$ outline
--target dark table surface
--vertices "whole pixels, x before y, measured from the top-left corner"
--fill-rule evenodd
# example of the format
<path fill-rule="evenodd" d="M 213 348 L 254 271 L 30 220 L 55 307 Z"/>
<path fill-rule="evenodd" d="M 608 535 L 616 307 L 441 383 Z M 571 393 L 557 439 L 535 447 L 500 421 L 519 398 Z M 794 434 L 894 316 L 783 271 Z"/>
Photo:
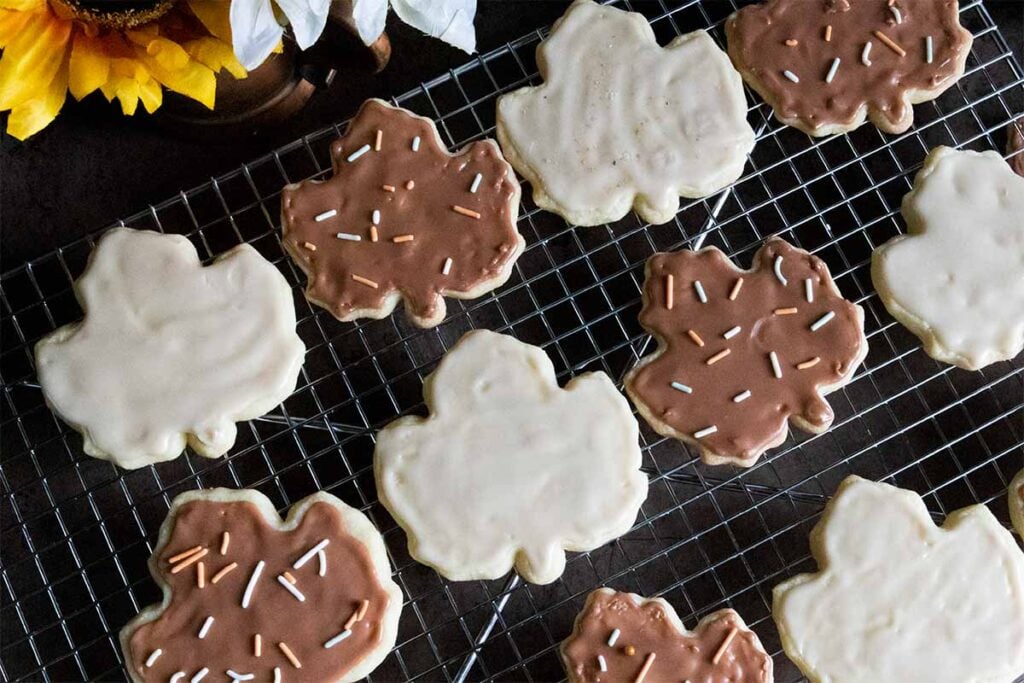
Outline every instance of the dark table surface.
<path fill-rule="evenodd" d="M 0 270 L 6 270 L 173 195 L 201 183 L 300 136 L 351 116 L 365 97 L 398 95 L 470 58 L 464 53 L 422 35 L 397 21 L 392 14 L 387 25 L 393 48 L 392 61 L 381 74 L 343 72 L 325 92 L 318 93 L 300 114 L 269 132 L 251 138 L 220 143 L 182 139 L 142 116 L 126 117 L 96 94 L 79 103 L 70 100 L 54 124 L 24 143 L 5 136 L 0 146 Z M 479 52 L 485 52 L 556 20 L 569 3 L 563 0 L 481 0 L 476 21 Z M 985 4 L 1020 60 L 1024 46 L 1024 0 L 986 0 Z M 635 7 L 646 0 L 632 0 Z M 730 0 L 704 0 L 724 3 Z"/>

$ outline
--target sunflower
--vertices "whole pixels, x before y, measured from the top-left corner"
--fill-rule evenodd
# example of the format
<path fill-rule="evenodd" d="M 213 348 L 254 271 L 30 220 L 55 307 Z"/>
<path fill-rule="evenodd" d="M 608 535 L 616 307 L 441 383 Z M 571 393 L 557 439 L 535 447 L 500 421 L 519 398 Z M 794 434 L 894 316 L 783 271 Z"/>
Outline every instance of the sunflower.
<path fill-rule="evenodd" d="M 161 0 L 149 3 L 146 11 L 96 12 L 80 0 L 0 0 L 0 112 L 10 110 L 6 132 L 22 141 L 48 125 L 61 110 L 68 92 L 78 101 L 98 89 L 109 101 L 118 100 L 124 115 L 134 115 L 140 102 L 150 114 L 162 105 L 163 88 L 185 95 L 212 109 L 215 102 L 216 74 L 223 68 L 237 78 L 245 78 L 247 73 L 233 54 L 229 16 L 230 3 L 219 0 Z"/>

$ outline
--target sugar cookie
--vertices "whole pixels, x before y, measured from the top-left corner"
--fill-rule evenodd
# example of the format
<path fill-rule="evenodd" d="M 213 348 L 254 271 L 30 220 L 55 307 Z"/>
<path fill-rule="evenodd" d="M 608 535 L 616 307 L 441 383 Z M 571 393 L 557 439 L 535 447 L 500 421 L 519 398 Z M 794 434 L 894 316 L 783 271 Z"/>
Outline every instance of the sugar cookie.
<path fill-rule="evenodd" d="M 1008 490 L 1008 501 L 1011 520 L 1017 532 L 1020 536 L 1024 537 L 1024 469 L 1016 475 Z"/>
<path fill-rule="evenodd" d="M 639 429 L 626 401 L 603 372 L 575 376 L 563 389 L 558 386 L 551 361 L 541 349 L 491 331 L 468 332 L 447 354 L 423 386 L 429 417 L 403 417 L 378 433 L 374 467 L 379 499 L 408 533 L 410 554 L 451 580 L 496 579 L 515 567 L 526 581 L 542 584 L 556 580 L 565 568 L 565 550 L 589 551 L 624 534 L 632 525 L 647 492 L 647 477 L 640 471 Z"/>
<path fill-rule="evenodd" d="M 295 331 L 296 321 L 291 289 L 278 270 L 249 245 L 239 245 L 203 268 L 193 245 L 185 237 L 119 228 L 102 236 L 83 275 L 75 283 L 75 294 L 86 315 L 82 321 L 61 327 L 35 345 L 36 366 L 44 397 L 53 410 L 83 435 L 85 453 L 130 469 L 176 458 L 188 443 L 200 456 L 219 457 L 235 443 L 236 422 L 258 417 L 281 403 L 293 391 L 306 349 Z"/>

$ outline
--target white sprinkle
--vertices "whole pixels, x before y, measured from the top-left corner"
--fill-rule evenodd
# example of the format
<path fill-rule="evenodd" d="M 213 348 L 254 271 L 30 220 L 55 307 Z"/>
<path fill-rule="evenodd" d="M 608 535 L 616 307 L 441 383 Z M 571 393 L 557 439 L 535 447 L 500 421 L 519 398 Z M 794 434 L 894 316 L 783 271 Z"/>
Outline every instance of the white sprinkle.
<path fill-rule="evenodd" d="M 274 674 L 273 683 L 281 683 L 281 672 L 279 667 L 273 667 Z"/>
<path fill-rule="evenodd" d="M 598 655 L 597 658 L 600 672 L 607 672 L 607 666 L 606 661 L 603 655 Z"/>
<path fill-rule="evenodd" d="M 251 599 L 257 581 L 265 565 L 265 561 L 259 560 L 251 575 L 244 592 L 241 605 L 243 609 L 247 608 Z"/>
<path fill-rule="evenodd" d="M 701 303 L 707 303 L 708 300 L 704 289 L 700 281 L 695 279 L 694 283 L 694 287 Z"/>
<path fill-rule="evenodd" d="M 894 17 L 895 21 L 897 25 L 902 24 L 902 16 L 901 12 L 898 8 L 894 6 L 890 6 L 889 8 Z"/>
<path fill-rule="evenodd" d="M 420 147 L 420 143 L 421 139 L 420 136 L 415 136 L 412 141 L 412 152 L 418 152 Z"/>
<path fill-rule="evenodd" d="M 203 667 L 190 679 L 190 683 L 198 683 L 209 673 L 209 669 L 207 667 Z"/>
<path fill-rule="evenodd" d="M 303 602 L 305 601 L 305 596 L 282 575 L 277 576 L 277 581 L 291 593 L 298 601 Z"/>
<path fill-rule="evenodd" d="M 669 384 L 672 388 L 683 393 L 692 394 L 694 389 L 686 385 L 676 381 L 673 381 Z"/>
<path fill-rule="evenodd" d="M 323 578 L 326 574 L 326 554 L 322 550 L 317 553 L 318 561 L 318 575 Z"/>
<path fill-rule="evenodd" d="M 746 390 L 734 396 L 732 399 L 734 403 L 739 403 L 745 400 L 751 396 L 751 390 Z"/>
<path fill-rule="evenodd" d="M 205 620 L 198 634 L 198 639 L 204 639 L 208 632 L 214 621 L 214 617 L 210 614 Z"/>
<path fill-rule="evenodd" d="M 255 675 L 252 673 L 241 674 L 229 669 L 230 670 L 226 670 L 226 674 L 231 678 L 236 681 L 246 681 L 254 679 Z"/>
<path fill-rule="evenodd" d="M 783 276 L 781 269 L 783 258 L 781 255 L 777 255 L 775 261 L 774 260 L 773 270 L 776 277 L 785 287 L 788 283 L 788 280 Z"/>
<path fill-rule="evenodd" d="M 351 630 L 346 629 L 340 633 L 326 641 L 323 645 L 324 649 L 329 649 L 346 639 L 352 634 Z"/>
<path fill-rule="evenodd" d="M 443 275 L 448 275 L 451 271 L 453 260 L 451 257 L 447 257 L 443 265 L 442 272 Z"/>
<path fill-rule="evenodd" d="M 336 233 L 336 238 L 341 240 L 352 241 L 361 241 L 361 236 L 356 234 L 341 232 Z"/>
<path fill-rule="evenodd" d="M 872 63 L 869 57 L 872 47 L 872 41 L 867 41 L 862 51 L 861 55 L 861 59 L 862 63 L 866 66 L 871 66 Z"/>
<path fill-rule="evenodd" d="M 299 569 L 321 550 L 329 544 L 329 539 L 323 539 L 315 545 L 308 551 L 304 554 L 292 565 L 293 569 Z"/>
<path fill-rule="evenodd" d="M 152 667 L 153 665 L 162 654 L 162 649 L 158 648 L 151 653 L 145 662 L 145 667 Z"/>
<path fill-rule="evenodd" d="M 379 226 L 381 218 L 381 214 L 379 210 L 375 209 L 372 213 L 372 223 Z"/>
<path fill-rule="evenodd" d="M 841 60 L 838 56 L 832 62 L 829 70 L 824 81 L 831 84 L 838 70 Z"/>
<path fill-rule="evenodd" d="M 470 187 L 470 193 L 476 193 L 481 183 L 482 179 L 482 174 L 478 173 L 475 176 L 473 181 Z"/>
<path fill-rule="evenodd" d="M 713 425 L 709 426 L 692 434 L 694 439 L 700 439 L 706 436 L 713 434 L 717 432 L 717 426 Z"/>
<path fill-rule="evenodd" d="M 925 39 L 926 57 L 926 62 L 929 64 L 933 63 L 934 56 L 933 51 L 933 39 L 931 35 L 927 35 Z"/>
<path fill-rule="evenodd" d="M 607 643 L 609 647 L 614 646 L 618 639 L 620 634 L 620 629 L 615 628 L 611 633 L 608 639 Z"/>
<path fill-rule="evenodd" d="M 324 221 L 337 215 L 337 210 L 331 209 L 315 216 L 315 221 L 320 222 Z"/>
<path fill-rule="evenodd" d="M 805 278 L 805 298 L 808 303 L 813 303 L 814 299 L 813 282 L 811 278 Z"/>
<path fill-rule="evenodd" d="M 780 379 L 782 378 L 782 372 L 778 357 L 775 351 L 771 351 L 769 354 L 769 357 L 775 378 Z"/>
<path fill-rule="evenodd" d="M 169 679 L 168 683 L 175 683 L 186 676 L 185 671 L 178 671 L 171 675 L 170 679 Z"/>
<path fill-rule="evenodd" d="M 352 153 L 347 157 L 347 161 L 351 162 L 357 159 L 366 153 L 371 149 L 371 144 L 366 144 L 360 148 Z"/>
<path fill-rule="evenodd" d="M 809 327 L 811 331 L 816 331 L 820 329 L 833 319 L 835 317 L 835 313 L 833 311 L 829 311 L 823 315 Z"/>
<path fill-rule="evenodd" d="M 723 338 L 730 339 L 735 336 L 743 329 L 739 326 L 735 326 L 722 334 Z"/>
<path fill-rule="evenodd" d="M 799 83 L 800 81 L 799 77 L 796 74 L 789 70 L 784 70 L 783 75 L 789 80 L 794 83 Z"/>

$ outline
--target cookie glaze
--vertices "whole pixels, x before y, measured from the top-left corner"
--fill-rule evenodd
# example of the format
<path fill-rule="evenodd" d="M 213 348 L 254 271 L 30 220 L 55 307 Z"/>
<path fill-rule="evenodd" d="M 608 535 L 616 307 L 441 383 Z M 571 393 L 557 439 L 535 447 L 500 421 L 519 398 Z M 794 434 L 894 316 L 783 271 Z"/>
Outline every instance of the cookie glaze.
<path fill-rule="evenodd" d="M 752 270 L 740 270 L 717 248 L 656 254 L 647 261 L 640 324 L 658 340 L 658 349 L 627 375 L 624 387 L 640 411 L 658 432 L 698 445 L 703 459 L 710 464 L 751 465 L 767 449 L 785 440 L 789 418 L 803 429 L 820 433 L 832 423 L 834 415 L 823 395 L 848 381 L 866 354 L 862 308 L 842 298 L 823 261 L 774 237 L 756 253 Z"/>
<path fill-rule="evenodd" d="M 1008 492 L 1008 503 L 1010 511 L 1010 518 L 1017 532 L 1020 536 L 1024 537 L 1024 470 L 1020 471 L 1011 483 Z"/>
<path fill-rule="evenodd" d="M 508 159 L 532 184 L 535 203 L 578 225 L 595 225 L 621 218 L 633 207 L 647 222 L 665 223 L 678 212 L 679 196 L 700 197 L 714 193 L 737 179 L 754 144 L 754 133 L 746 119 L 747 107 L 741 81 L 728 59 L 706 32 L 700 30 L 677 38 L 662 49 L 646 17 L 586 0 L 576 0 L 537 49 L 538 65 L 545 83 L 511 92 L 498 98 L 497 136 Z"/>
<path fill-rule="evenodd" d="M 570 683 L 592 683 L 636 680 L 647 660 L 652 659 L 643 677 L 644 683 L 679 683 L 683 681 L 706 683 L 771 683 L 773 679 L 772 658 L 765 652 L 756 634 L 748 629 L 738 614 L 730 609 L 719 610 L 702 619 L 693 633 L 685 630 L 672 607 L 662 599 L 645 599 L 633 594 L 602 588 L 591 593 L 583 610 L 577 618 L 572 635 L 561 645 L 561 655 Z"/>
<path fill-rule="evenodd" d="M 811 533 L 811 547 L 819 572 L 799 575 L 775 587 L 772 614 L 778 626 L 786 654 L 813 682 L 1010 683 L 1024 670 L 1024 557 L 1013 538 L 984 505 L 973 505 L 951 513 L 941 528 L 935 525 L 921 497 L 910 491 L 852 476 L 844 480 Z"/>
<path fill-rule="evenodd" d="M 1015 173 L 1024 177 L 1024 117 L 1010 122 L 1007 127 L 1007 145 L 1006 149 L 1007 155 L 1011 155 L 1008 162 Z"/>
<path fill-rule="evenodd" d="M 852 129 L 862 124 L 867 116 L 885 132 L 904 132 L 913 122 L 912 104 L 933 99 L 955 83 L 963 71 L 972 42 L 971 34 L 960 26 L 957 0 L 773 0 L 742 8 L 726 21 L 729 54 L 746 81 L 770 103 L 779 119 L 812 135 L 826 135 Z M 931 64 L 927 45 L 931 37 Z M 836 59 L 836 70 L 829 76 Z"/>
<path fill-rule="evenodd" d="M 307 298 L 330 311 L 339 320 L 386 317 L 401 299 L 414 323 L 426 327 L 438 324 L 445 315 L 444 297 L 473 298 L 504 283 L 525 242 L 516 229 L 520 189 L 511 166 L 504 160 L 496 144 L 488 140 L 474 142 L 455 154 L 448 154 L 432 121 L 378 100 L 365 101 L 343 137 L 331 145 L 333 176 L 323 181 L 306 181 L 286 187 L 282 194 L 283 246 L 308 276 Z"/>
<path fill-rule="evenodd" d="M 367 546 L 367 535 L 376 533 L 362 515 L 346 506 L 345 519 L 339 511 L 340 501 L 324 493 L 299 503 L 283 526 L 275 513 L 268 519 L 265 497 L 258 506 L 245 498 L 255 492 L 215 492 L 211 500 L 207 491 L 192 495 L 192 499 L 175 507 L 166 524 L 171 525 L 150 564 L 155 579 L 165 587 L 165 604 L 148 609 L 122 635 L 133 680 L 164 683 L 181 671 L 187 681 L 205 667 L 213 680 L 222 680 L 228 669 L 240 674 L 253 673 L 259 681 L 273 681 L 275 667 L 284 681 L 341 681 L 383 644 L 385 654 L 393 641 L 401 595 L 388 573 L 381 573 Z M 326 644 L 346 629 L 351 634 L 328 648 Z M 206 552 L 200 557 L 181 555 L 198 546 Z M 352 528 L 351 514 L 360 516 L 359 530 Z M 347 622 L 362 611 L 362 617 L 347 627 Z M 383 546 L 377 534 L 378 552 L 383 557 Z"/>

